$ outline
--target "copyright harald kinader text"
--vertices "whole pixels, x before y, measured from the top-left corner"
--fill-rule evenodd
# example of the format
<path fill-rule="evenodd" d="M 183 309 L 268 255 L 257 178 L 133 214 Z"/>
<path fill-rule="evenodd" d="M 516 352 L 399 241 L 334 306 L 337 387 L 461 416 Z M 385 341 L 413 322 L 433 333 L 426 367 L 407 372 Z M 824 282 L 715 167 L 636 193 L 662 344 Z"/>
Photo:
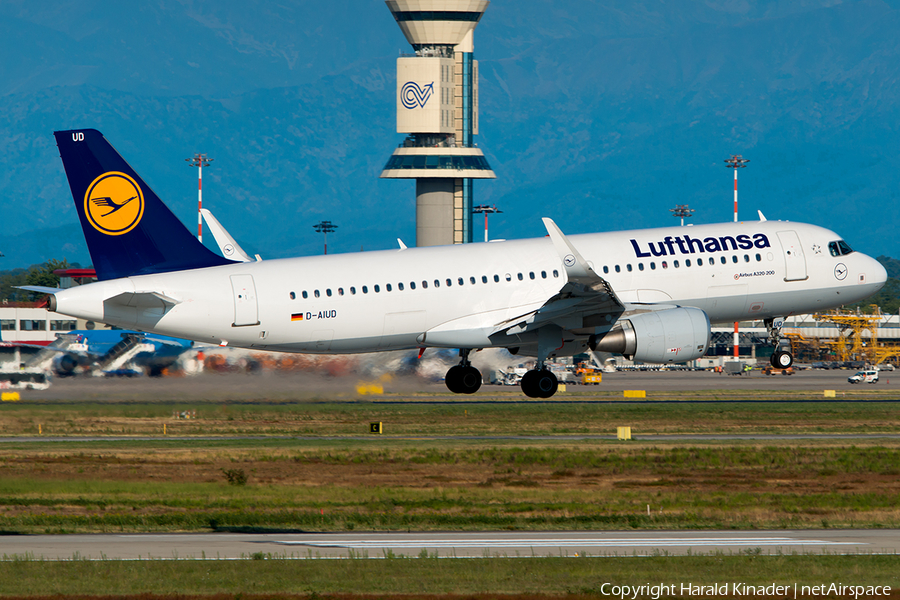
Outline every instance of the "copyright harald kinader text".
<path fill-rule="evenodd" d="M 701 584 L 688 583 L 668 584 L 621 585 L 612 583 L 603 583 L 600 589 L 601 595 L 632 600 L 647 598 L 654 600 L 667 597 L 710 596 L 753 597 L 769 597 L 773 596 L 797 598 L 823 596 L 841 596 L 859 598 L 890 596 L 892 587 L 888 586 L 856 585 L 840 583 L 822 583 L 810 585 L 797 583 L 783 584 L 754 585 L 737 582 Z"/>

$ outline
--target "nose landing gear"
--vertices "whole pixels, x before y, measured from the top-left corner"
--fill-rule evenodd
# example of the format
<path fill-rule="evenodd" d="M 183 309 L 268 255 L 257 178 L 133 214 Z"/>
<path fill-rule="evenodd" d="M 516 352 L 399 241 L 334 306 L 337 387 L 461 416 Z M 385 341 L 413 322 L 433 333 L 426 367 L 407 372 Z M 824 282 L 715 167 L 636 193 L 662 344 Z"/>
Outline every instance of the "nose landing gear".
<path fill-rule="evenodd" d="M 763 320 L 766 325 L 770 339 L 775 347 L 775 350 L 772 355 L 770 361 L 773 367 L 780 369 L 785 369 L 791 367 L 794 359 L 790 351 L 782 350 L 781 344 L 781 331 L 784 321 L 782 317 Z"/>

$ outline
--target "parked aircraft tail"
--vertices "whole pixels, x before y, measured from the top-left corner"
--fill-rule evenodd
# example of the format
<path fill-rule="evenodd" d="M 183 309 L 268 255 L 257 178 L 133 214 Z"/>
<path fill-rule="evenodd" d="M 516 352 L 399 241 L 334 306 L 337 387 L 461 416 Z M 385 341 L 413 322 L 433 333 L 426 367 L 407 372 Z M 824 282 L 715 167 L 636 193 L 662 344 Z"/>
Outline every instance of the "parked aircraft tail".
<path fill-rule="evenodd" d="M 84 129 L 54 132 L 91 257 L 99 280 L 105 280 L 144 274 L 167 272 L 222 265 L 232 263 L 212 252 L 200 243 L 97 130 Z"/>

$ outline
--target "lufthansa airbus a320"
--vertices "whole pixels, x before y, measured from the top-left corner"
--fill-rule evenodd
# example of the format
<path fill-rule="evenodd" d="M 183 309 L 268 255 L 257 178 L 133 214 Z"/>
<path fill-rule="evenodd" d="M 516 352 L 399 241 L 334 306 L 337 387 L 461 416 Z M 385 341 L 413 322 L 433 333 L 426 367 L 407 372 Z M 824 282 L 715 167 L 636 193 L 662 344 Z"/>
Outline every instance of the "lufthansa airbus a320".
<path fill-rule="evenodd" d="M 446 373 L 446 386 L 455 393 L 474 393 L 481 386 L 482 376 L 468 361 L 472 350 L 497 346 L 538 360 L 522 380 L 522 390 L 528 397 L 547 398 L 557 391 L 557 380 L 544 361 L 594 348 L 653 363 L 681 363 L 703 357 L 709 346 L 710 324 L 763 319 L 776 346 L 773 364 L 789 367 L 793 357 L 778 346 L 783 318 L 860 301 L 882 288 L 887 272 L 875 259 L 855 251 L 835 232 L 813 225 L 769 220 L 565 236 L 551 219 L 544 218 L 547 238 L 258 261 L 235 262 L 209 251 L 193 236 L 97 130 L 56 131 L 55 136 L 99 282 L 66 290 L 48 289 L 52 311 L 112 325 L 212 343 L 275 351 L 317 353 L 354 353 L 433 347 L 459 349 L 460 362 Z"/>

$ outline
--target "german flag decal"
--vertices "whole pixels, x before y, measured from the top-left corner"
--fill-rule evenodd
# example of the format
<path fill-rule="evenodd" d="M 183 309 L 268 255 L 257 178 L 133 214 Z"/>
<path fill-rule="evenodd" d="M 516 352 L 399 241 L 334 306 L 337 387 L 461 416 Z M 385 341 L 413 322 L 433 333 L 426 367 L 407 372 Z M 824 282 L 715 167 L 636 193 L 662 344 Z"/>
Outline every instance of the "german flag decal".
<path fill-rule="evenodd" d="M 303 321 L 304 317 L 303 313 L 296 313 L 291 315 L 291 320 L 294 321 Z"/>

